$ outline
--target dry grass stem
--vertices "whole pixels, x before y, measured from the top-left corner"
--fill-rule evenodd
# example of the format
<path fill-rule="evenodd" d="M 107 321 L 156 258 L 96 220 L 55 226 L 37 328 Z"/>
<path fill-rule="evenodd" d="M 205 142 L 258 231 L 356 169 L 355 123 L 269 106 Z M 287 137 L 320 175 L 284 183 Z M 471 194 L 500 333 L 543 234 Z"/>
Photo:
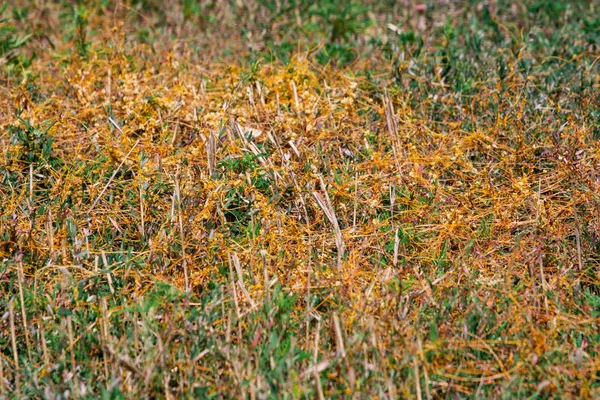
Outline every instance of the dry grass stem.
<path fill-rule="evenodd" d="M 345 249 L 345 244 L 341 230 L 330 199 L 327 190 L 325 183 L 323 181 L 322 177 L 319 177 L 322 191 L 324 196 L 322 197 L 318 192 L 313 192 L 313 195 L 321 209 L 322 209 L 328 219 L 333 226 L 335 235 L 335 241 L 338 252 L 337 257 L 337 268 L 341 270 Z"/>
<path fill-rule="evenodd" d="M 140 142 L 139 138 L 134 144 L 129 151 L 122 160 L 118 167 L 115 170 L 109 180 L 104 187 L 100 193 L 92 203 L 92 204 L 87 212 L 91 213 L 99 200 L 101 199 L 104 193 L 110 185 L 121 168 L 133 151 L 138 145 Z M 109 120 L 114 123 L 112 119 Z"/>
<path fill-rule="evenodd" d="M 9 314 L 10 332 L 14 366 L 13 372 L 14 376 L 14 386 L 16 391 L 17 397 L 20 397 L 20 369 L 18 352 L 17 347 L 17 342 L 14 311 L 13 298 L 9 302 Z"/>
<path fill-rule="evenodd" d="M 19 287 L 19 295 L 21 310 L 21 314 L 24 336 L 25 334 L 25 341 L 28 357 L 30 361 L 32 360 L 31 353 L 31 345 L 29 335 L 29 329 L 27 319 L 27 309 L 25 304 L 24 291 L 24 282 L 23 265 L 20 260 L 17 264 L 17 271 Z"/>

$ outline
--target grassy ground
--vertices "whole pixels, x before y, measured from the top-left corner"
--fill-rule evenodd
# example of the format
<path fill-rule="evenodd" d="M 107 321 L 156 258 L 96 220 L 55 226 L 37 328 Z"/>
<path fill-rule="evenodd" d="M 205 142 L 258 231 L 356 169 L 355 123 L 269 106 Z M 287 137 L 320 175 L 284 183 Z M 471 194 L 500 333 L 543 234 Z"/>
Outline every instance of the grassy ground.
<path fill-rule="evenodd" d="M 11 1 L 0 9 L 0 398 L 230 398 L 275 399 L 600 398 L 600 108 L 600 9 L 594 1 L 348 1 L 184 1 L 172 6 L 156 0 L 63 2 Z"/>

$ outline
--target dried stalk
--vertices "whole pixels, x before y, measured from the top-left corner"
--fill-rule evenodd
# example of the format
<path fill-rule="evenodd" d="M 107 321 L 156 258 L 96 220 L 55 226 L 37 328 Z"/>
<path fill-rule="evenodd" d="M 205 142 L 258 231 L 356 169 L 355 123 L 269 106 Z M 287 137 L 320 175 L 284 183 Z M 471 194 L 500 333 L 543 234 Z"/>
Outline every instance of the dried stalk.
<path fill-rule="evenodd" d="M 104 193 L 110 185 L 121 168 L 130 155 L 140 142 L 140 139 L 138 139 L 123 159 L 116 170 L 115 170 L 107 183 L 104 187 L 101 192 L 96 198 L 87 213 L 91 213 L 99 200 L 101 199 Z M 117 126 L 115 122 L 110 118 L 108 119 Z"/>
<path fill-rule="evenodd" d="M 322 197 L 317 191 L 313 192 L 313 196 L 314 196 L 318 204 L 325 214 L 333 226 L 335 234 L 335 240 L 338 252 L 337 263 L 337 268 L 341 269 L 343 259 L 345 250 L 345 244 L 341 230 L 330 199 L 326 189 L 326 187 L 321 177 L 319 177 L 322 190 L 324 194 L 325 199 L 324 201 Z"/>
<path fill-rule="evenodd" d="M 339 317 L 335 313 L 333 316 L 333 321 L 336 338 L 337 355 L 338 354 L 341 358 L 345 358 L 346 357 L 346 353 L 344 344 L 343 337 L 340 325 Z"/>
<path fill-rule="evenodd" d="M 31 362 L 31 347 L 29 335 L 29 331 L 27 321 L 27 311 L 25 305 L 23 289 L 24 283 L 24 279 L 23 266 L 21 261 L 17 262 L 18 269 L 17 273 L 18 277 L 19 295 L 21 308 L 22 319 L 22 323 L 24 332 L 28 358 Z"/>
<path fill-rule="evenodd" d="M 14 367 L 14 374 L 15 386 L 17 394 L 17 398 L 21 398 L 20 391 L 20 370 L 18 352 L 16 336 L 13 299 L 9 300 L 9 320 L 11 336 L 11 341 L 13 353 Z"/>

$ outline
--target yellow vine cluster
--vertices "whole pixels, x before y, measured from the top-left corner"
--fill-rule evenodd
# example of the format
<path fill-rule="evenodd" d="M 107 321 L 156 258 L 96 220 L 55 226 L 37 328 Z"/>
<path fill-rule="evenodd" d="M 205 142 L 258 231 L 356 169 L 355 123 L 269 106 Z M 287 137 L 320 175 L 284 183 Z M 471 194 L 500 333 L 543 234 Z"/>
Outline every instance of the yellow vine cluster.
<path fill-rule="evenodd" d="M 68 52 L 68 45 L 57 44 L 54 51 L 39 52 L 27 74 L 36 80 L 4 80 L 0 98 L 0 115 L 3 171 L 2 208 L 0 259 L 22 261 L 26 281 L 50 291 L 67 273 L 83 279 L 103 268 L 132 283 L 122 288 L 138 299 L 156 282 L 166 282 L 198 296 L 215 283 L 235 292 L 228 304 L 240 315 L 257 308 L 275 284 L 299 296 L 297 318 L 311 320 L 333 308 L 347 337 L 359 326 L 373 334 L 372 345 L 390 356 L 381 365 L 391 371 L 410 351 L 428 375 L 451 380 L 459 392 L 472 393 L 482 378 L 502 380 L 536 366 L 537 359 L 556 347 L 574 356 L 548 368 L 557 377 L 551 385 L 576 385 L 567 375 L 587 376 L 598 369 L 597 360 L 580 356 L 585 349 L 563 341 L 558 331 L 578 331 L 592 336 L 597 318 L 588 304 L 574 304 L 575 294 L 599 283 L 597 248 L 600 237 L 598 147 L 592 123 L 550 99 L 531 117 L 525 97 L 530 83 L 517 71 L 520 54 L 509 60 L 506 79 L 479 83 L 483 89 L 466 100 L 450 92 L 415 103 L 408 75 L 403 85 L 390 86 L 391 65 L 380 65 L 379 88 L 370 90 L 370 78 L 353 72 L 384 61 L 356 61 L 351 70 L 319 65 L 300 53 L 287 64 L 261 61 L 252 65 L 198 59 L 184 43 L 171 48 L 129 43 L 119 29 L 99 17 L 95 25 L 107 24 L 113 43 L 94 42 L 86 58 Z M 51 155 L 36 163 L 27 163 L 28 145 L 13 136 L 26 122 L 39 131 L 54 122 L 45 135 L 52 138 Z M 135 269 L 105 264 L 107 255 L 120 253 L 137 262 Z M 467 330 L 466 316 L 476 314 L 485 320 L 474 333 Z M 311 351 L 316 332 L 311 330 L 297 342 Z M 463 358 L 465 349 L 489 353 L 487 358 Z M 493 330 L 503 330 L 504 340 L 481 339 Z M 304 297 L 321 294 L 320 302 L 307 309 Z M 424 320 L 435 326 L 435 337 L 422 330 Z M 348 380 L 330 371 L 331 379 Z M 345 348 L 350 355 L 362 349 Z M 593 98 L 578 100 L 589 105 Z"/>

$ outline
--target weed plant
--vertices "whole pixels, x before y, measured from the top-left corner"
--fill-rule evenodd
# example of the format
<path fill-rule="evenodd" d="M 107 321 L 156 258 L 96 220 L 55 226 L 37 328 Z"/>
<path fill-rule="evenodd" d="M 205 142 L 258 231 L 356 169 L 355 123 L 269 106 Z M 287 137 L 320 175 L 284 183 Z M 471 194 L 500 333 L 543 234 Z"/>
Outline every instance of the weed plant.
<path fill-rule="evenodd" d="M 156 0 L 57 2 L 24 0 L 5 3 L 0 9 L 0 398 L 220 398 L 279 399 L 600 398 L 600 171 L 600 18 L 595 1 L 304 1 L 181 1 L 168 7 Z"/>

